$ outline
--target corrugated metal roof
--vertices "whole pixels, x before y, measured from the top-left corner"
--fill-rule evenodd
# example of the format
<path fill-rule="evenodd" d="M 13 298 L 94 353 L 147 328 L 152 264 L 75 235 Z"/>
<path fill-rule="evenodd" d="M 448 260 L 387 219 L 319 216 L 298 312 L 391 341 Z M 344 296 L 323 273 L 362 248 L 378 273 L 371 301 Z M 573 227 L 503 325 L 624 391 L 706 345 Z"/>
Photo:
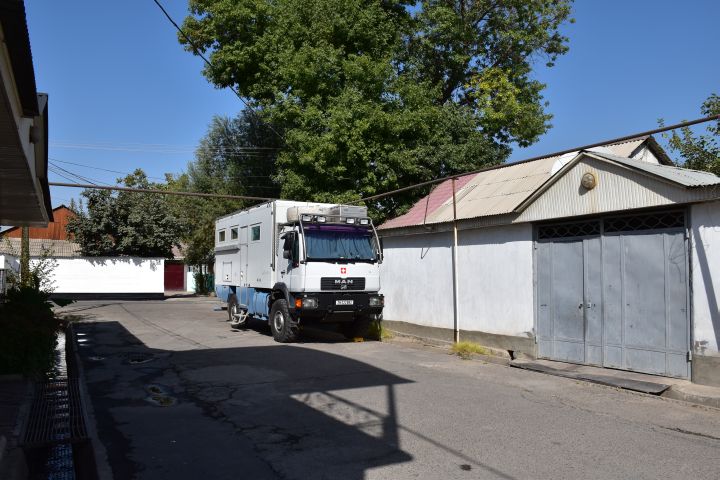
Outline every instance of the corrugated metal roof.
<path fill-rule="evenodd" d="M 500 165 L 494 168 L 475 174 L 459 177 L 456 182 L 456 207 L 458 220 L 511 213 L 534 192 L 577 155 L 579 151 L 564 155 L 547 157 L 538 160 Z M 419 201 L 405 214 L 388 221 L 378 228 L 382 230 L 445 222 L 453 220 L 452 201 L 452 181 L 448 180 L 442 183 L 429 195 Z M 594 148 L 589 151 L 608 154 L 630 155 L 651 137 L 644 136 L 638 138 Z"/>
<path fill-rule="evenodd" d="M 29 242 L 30 257 L 40 257 L 47 251 L 49 256 L 61 258 L 77 257 L 81 256 L 80 245 L 77 243 L 65 240 L 34 239 L 30 239 Z M 21 248 L 21 238 L 14 238 L 5 237 L 0 239 L 0 253 L 19 256 Z"/>
<path fill-rule="evenodd" d="M 670 166 L 653 164 L 611 154 L 598 152 L 591 152 L 596 156 L 610 160 L 632 168 L 641 170 L 651 174 L 682 185 L 686 187 L 697 187 L 717 185 L 720 184 L 720 177 L 708 172 L 694 170 Z"/>

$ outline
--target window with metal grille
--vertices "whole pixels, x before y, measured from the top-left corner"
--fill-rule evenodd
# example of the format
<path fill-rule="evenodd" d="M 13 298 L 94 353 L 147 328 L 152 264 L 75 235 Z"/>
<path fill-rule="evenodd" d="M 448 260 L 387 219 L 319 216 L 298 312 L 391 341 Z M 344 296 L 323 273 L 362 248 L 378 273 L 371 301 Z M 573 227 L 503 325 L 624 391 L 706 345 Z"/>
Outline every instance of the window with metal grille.
<path fill-rule="evenodd" d="M 538 239 L 540 240 L 544 239 L 565 238 L 598 235 L 600 234 L 600 221 L 587 221 L 585 222 L 580 222 L 567 224 L 545 225 L 540 226 L 538 230 Z"/>
<path fill-rule="evenodd" d="M 658 229 L 677 228 L 683 228 L 685 225 L 685 215 L 681 210 L 676 212 L 669 212 L 609 218 L 604 220 L 604 231 L 607 233 L 632 231 Z"/>

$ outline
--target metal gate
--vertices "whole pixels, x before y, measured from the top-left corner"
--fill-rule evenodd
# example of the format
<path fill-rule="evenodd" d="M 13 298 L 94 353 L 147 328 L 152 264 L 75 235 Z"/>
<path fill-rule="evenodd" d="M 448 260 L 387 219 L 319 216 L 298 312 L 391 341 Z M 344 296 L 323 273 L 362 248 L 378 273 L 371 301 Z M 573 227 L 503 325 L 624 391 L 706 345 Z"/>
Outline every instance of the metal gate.
<path fill-rule="evenodd" d="M 568 224 L 538 226 L 536 248 L 538 357 L 685 378 L 690 375 L 687 261 L 684 212 L 661 213 L 607 218 Z"/>

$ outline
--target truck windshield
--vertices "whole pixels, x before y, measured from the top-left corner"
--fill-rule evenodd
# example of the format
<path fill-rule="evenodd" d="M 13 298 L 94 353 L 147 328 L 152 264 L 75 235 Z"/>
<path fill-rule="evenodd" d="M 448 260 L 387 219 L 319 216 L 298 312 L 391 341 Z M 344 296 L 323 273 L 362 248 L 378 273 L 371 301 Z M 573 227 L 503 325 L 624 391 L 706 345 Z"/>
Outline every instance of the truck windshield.
<path fill-rule="evenodd" d="M 305 242 L 308 260 L 336 260 L 340 259 L 366 261 L 376 261 L 375 243 L 372 229 L 360 227 L 340 225 L 304 225 Z"/>

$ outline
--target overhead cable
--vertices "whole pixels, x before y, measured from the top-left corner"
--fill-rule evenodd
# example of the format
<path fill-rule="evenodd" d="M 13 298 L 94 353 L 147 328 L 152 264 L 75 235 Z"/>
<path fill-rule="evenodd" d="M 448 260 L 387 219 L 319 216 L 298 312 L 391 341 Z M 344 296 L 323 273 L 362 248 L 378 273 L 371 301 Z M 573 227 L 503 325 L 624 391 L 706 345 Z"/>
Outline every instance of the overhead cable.
<path fill-rule="evenodd" d="M 214 66 L 176 22 L 172 18 L 163 6 L 158 0 L 153 0 L 156 5 L 158 6 L 165 16 L 193 49 L 194 53 L 197 55 L 212 69 Z M 263 123 L 285 143 L 285 138 L 270 124 L 263 121 L 255 111 L 244 99 L 236 88 L 232 85 L 228 86 L 238 98 L 259 121 Z"/>
<path fill-rule="evenodd" d="M 348 203 L 353 204 L 382 198 L 418 188 L 443 182 L 449 180 L 480 173 L 487 171 L 526 163 L 545 158 L 562 155 L 614 143 L 618 143 L 654 134 L 716 120 L 720 121 L 720 115 L 715 115 L 687 121 L 634 134 L 603 141 L 546 154 L 532 157 L 521 161 L 511 162 L 491 166 L 468 172 L 460 173 L 423 182 L 404 187 L 383 193 L 362 198 Z"/>

